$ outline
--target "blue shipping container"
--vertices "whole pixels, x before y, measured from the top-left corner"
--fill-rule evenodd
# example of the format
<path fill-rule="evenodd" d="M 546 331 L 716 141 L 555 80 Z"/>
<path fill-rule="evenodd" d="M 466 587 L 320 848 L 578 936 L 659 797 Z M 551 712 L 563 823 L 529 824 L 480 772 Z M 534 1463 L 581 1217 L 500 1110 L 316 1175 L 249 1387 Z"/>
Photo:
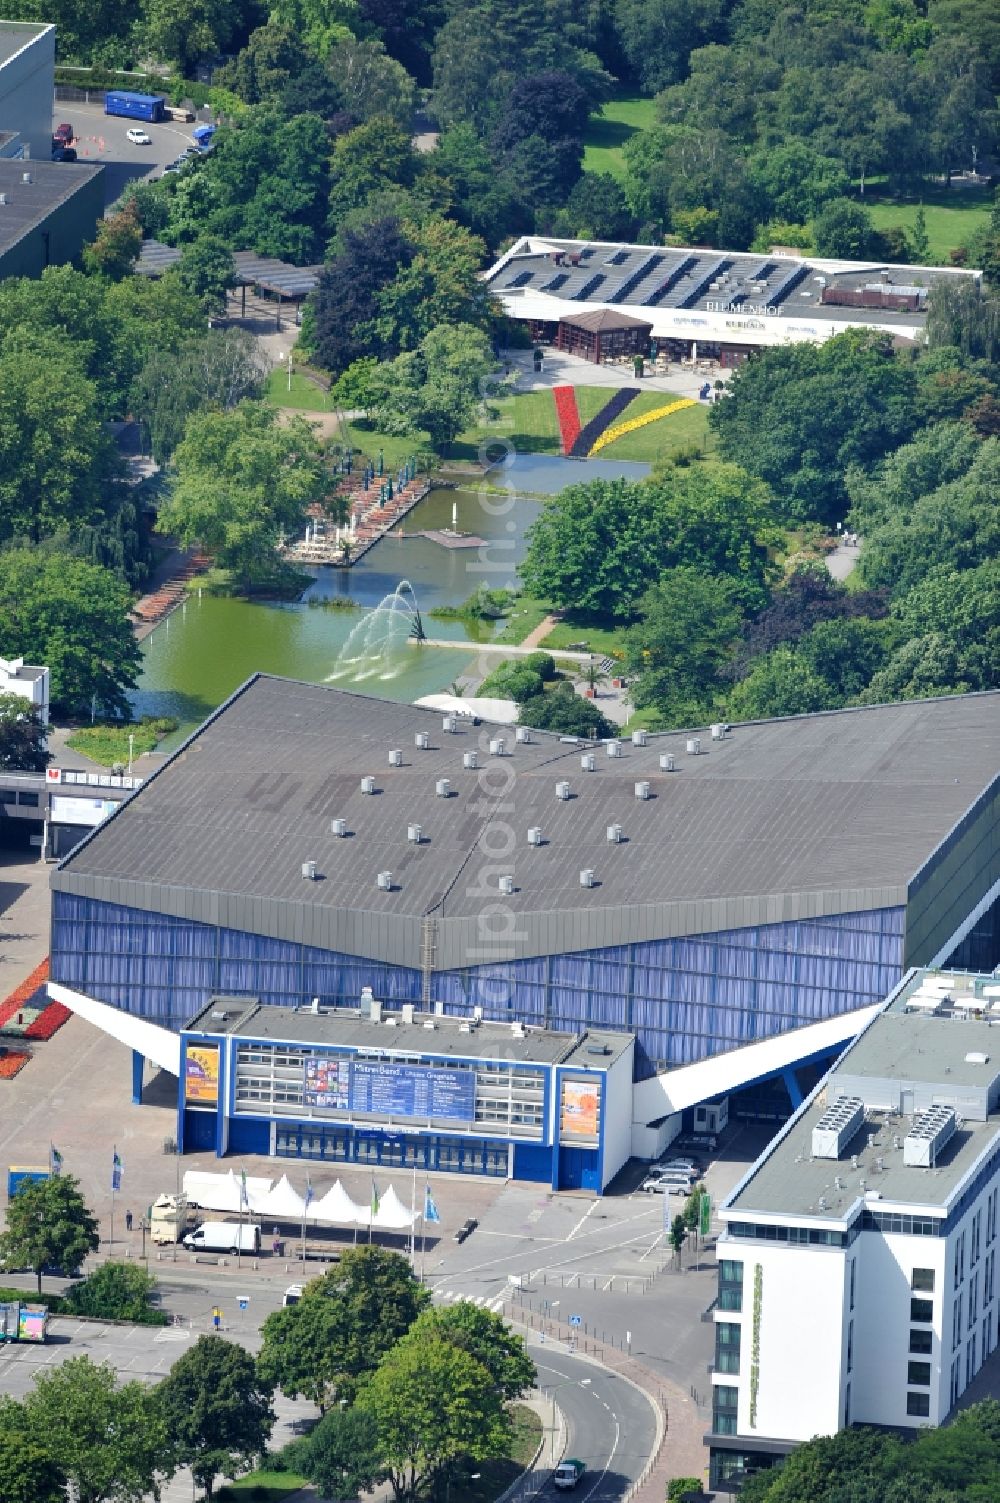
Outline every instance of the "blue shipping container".
<path fill-rule="evenodd" d="M 153 122 L 163 121 L 165 114 L 165 101 L 163 97 L 130 92 L 110 91 L 105 94 L 105 113 Z"/>

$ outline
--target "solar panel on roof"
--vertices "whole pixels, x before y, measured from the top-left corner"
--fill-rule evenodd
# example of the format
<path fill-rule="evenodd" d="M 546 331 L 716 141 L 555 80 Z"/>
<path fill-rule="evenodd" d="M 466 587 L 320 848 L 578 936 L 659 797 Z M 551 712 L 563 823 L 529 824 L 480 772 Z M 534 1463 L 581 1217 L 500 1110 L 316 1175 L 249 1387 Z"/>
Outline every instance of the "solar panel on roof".
<path fill-rule="evenodd" d="M 573 296 L 575 300 L 585 300 L 590 297 L 597 287 L 607 279 L 603 273 L 598 273 L 590 278 Z"/>
<path fill-rule="evenodd" d="M 569 273 L 565 272 L 559 272 L 548 281 L 542 284 L 541 290 L 549 292 L 555 291 L 562 287 L 569 279 Z"/>
<path fill-rule="evenodd" d="M 638 287 L 639 283 L 659 267 L 666 258 L 662 253 L 655 253 L 644 260 L 625 280 L 617 290 L 614 295 L 617 300 L 625 300 Z"/>
<path fill-rule="evenodd" d="M 521 287 L 525 285 L 532 280 L 534 273 L 530 271 L 522 271 L 515 276 L 508 285 L 511 289 Z"/>
<path fill-rule="evenodd" d="M 767 301 L 770 306 L 779 306 L 791 293 L 809 274 L 809 266 L 801 264 L 778 283 L 776 287 L 767 293 Z"/>
<path fill-rule="evenodd" d="M 722 258 L 710 264 L 709 268 L 703 273 L 693 287 L 680 301 L 679 307 L 692 307 L 708 289 L 711 283 L 719 277 L 733 265 L 733 258 Z"/>
<path fill-rule="evenodd" d="M 644 306 L 655 306 L 680 282 L 697 263 L 697 256 L 686 256 L 672 270 L 663 282 L 646 297 L 642 301 Z"/>

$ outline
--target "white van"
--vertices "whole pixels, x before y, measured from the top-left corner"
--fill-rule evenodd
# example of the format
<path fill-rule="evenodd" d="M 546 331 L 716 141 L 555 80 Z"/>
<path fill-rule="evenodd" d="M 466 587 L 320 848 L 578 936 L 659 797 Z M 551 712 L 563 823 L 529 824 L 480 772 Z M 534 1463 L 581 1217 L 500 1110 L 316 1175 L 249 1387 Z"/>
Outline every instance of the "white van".
<path fill-rule="evenodd" d="M 182 1238 L 183 1247 L 193 1250 L 236 1253 L 260 1253 L 260 1228 L 254 1225 L 231 1222 L 205 1222 Z"/>

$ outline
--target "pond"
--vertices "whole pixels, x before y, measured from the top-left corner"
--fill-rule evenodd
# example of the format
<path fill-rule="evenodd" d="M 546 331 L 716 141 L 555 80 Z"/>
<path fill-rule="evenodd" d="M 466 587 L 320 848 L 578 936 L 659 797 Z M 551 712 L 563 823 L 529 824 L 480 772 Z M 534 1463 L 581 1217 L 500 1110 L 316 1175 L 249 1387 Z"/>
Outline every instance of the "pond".
<path fill-rule="evenodd" d="M 261 671 L 315 682 L 332 681 L 342 688 L 410 702 L 425 694 L 443 691 L 468 668 L 474 655 L 474 637 L 462 621 L 426 620 L 424 629 L 435 638 L 469 643 L 469 651 L 408 645 L 405 630 L 397 633 L 392 650 L 379 659 L 338 663 L 338 655 L 363 616 L 392 594 L 401 580 L 408 580 L 424 617 L 437 606 L 461 604 L 482 582 L 491 587 L 514 587 L 526 546 L 526 532 L 544 505 L 537 494 L 551 494 L 576 481 L 622 476 L 642 478 L 649 466 L 601 461 L 578 462 L 551 456 L 520 455 L 511 463 L 491 469 L 485 489 L 436 489 L 389 534 L 350 569 L 320 568 L 302 600 L 291 604 L 193 596 L 149 636 L 143 644 L 144 668 L 132 701 L 136 715 L 171 715 L 180 720 L 183 734 L 201 721 L 254 672 Z M 446 548 L 417 533 L 451 527 L 454 520 L 458 530 L 486 540 L 483 548 Z M 354 602 L 360 609 L 330 608 L 334 598 Z"/>

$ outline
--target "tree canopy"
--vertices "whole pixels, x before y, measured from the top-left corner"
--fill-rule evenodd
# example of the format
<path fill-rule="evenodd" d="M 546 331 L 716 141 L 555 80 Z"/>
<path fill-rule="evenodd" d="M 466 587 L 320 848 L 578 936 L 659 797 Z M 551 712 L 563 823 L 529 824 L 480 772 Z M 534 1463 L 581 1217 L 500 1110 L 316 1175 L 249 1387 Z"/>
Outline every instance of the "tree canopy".
<path fill-rule="evenodd" d="M 274 1421 L 269 1385 L 259 1375 L 253 1358 L 244 1348 L 218 1336 L 203 1335 L 175 1363 L 155 1393 L 157 1410 L 179 1463 L 188 1466 L 209 1500 L 213 1495 L 217 1475 L 235 1476 L 249 1469 L 265 1449 Z"/>

